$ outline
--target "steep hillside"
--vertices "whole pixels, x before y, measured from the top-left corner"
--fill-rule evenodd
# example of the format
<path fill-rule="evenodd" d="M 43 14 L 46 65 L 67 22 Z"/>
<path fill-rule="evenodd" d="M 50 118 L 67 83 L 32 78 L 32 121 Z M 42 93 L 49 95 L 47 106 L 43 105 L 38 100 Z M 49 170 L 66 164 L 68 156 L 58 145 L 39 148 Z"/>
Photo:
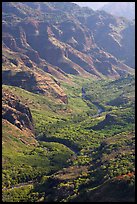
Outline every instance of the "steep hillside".
<path fill-rule="evenodd" d="M 34 135 L 34 128 L 33 124 L 32 117 L 30 110 L 27 106 L 20 102 L 20 101 L 17 96 L 11 93 L 8 89 L 4 89 L 2 95 L 2 114 L 3 119 L 4 119 L 8 121 L 12 124 L 19 128 L 21 130 L 26 130 L 28 135 L 29 131 L 33 133 Z"/>
<path fill-rule="evenodd" d="M 37 112 L 36 118 L 37 117 L 39 112 L 39 119 L 42 111 L 46 116 L 45 119 L 47 118 L 47 122 L 51 122 L 48 119 L 48 113 L 51 117 L 55 115 L 53 111 L 50 111 L 49 105 L 47 100 L 43 101 L 41 99 L 42 95 L 39 99 L 42 103 L 38 105 L 37 95 L 30 92 L 25 93 L 26 91 L 18 87 L 18 93 L 14 87 L 3 86 L 2 111 L 2 149 L 3 157 L 2 161 L 3 171 L 3 188 L 5 192 L 14 186 L 19 186 L 17 185 L 21 183 L 24 187 L 28 181 L 28 183 L 32 183 L 44 174 L 56 171 L 64 166 L 73 153 L 70 149 L 61 144 L 47 144 L 47 147 L 43 148 L 40 143 L 36 140 L 35 113 L 31 110 L 35 108 Z M 39 106 L 45 102 L 45 105 L 42 106 L 43 110 L 41 111 L 41 106 Z M 59 153 L 56 157 L 56 150 Z M 29 97 L 27 99 L 26 97 L 27 93 Z"/>
<path fill-rule="evenodd" d="M 82 81 L 81 78 L 74 77 L 73 82 L 75 85 L 64 83 L 63 87 L 68 96 L 68 104 L 55 103 L 44 96 L 26 91 L 20 88 L 4 86 L 3 88 L 10 90 L 13 94 L 17 94 L 23 104 L 26 103 L 30 108 L 37 137 L 32 139 L 38 143 L 34 146 L 31 142 L 31 137 L 28 135 L 27 143 L 22 143 L 21 137 L 25 141 L 26 136 L 19 137 L 19 133 L 20 129 L 15 126 L 11 126 L 9 136 L 9 129 L 3 123 L 3 165 L 4 169 L 3 192 L 3 201 L 27 201 L 31 202 L 40 200 L 47 202 L 60 202 L 86 200 L 92 201 L 97 199 L 102 201 L 106 200 L 121 201 L 125 201 L 125 197 L 124 193 L 118 193 L 121 185 L 126 189 L 126 195 L 130 201 L 134 200 L 134 179 L 133 177 L 123 184 L 117 182 L 111 183 L 111 179 L 118 177 L 121 181 L 124 175 L 129 174 L 134 172 L 134 107 L 134 77 L 128 77 L 113 81 L 95 80 L 92 81 L 88 79 Z M 97 107 L 94 105 L 93 101 L 105 108 L 105 111 L 97 115 Z M 85 89 L 85 98 L 82 97 L 81 88 L 81 84 Z M 110 189 L 110 196 L 106 196 L 107 189 Z M 21 167 L 22 171 L 15 176 L 15 172 L 18 172 Z M 94 187 L 96 190 L 96 194 L 94 194 Z M 118 103 L 113 102 L 115 99 Z M 24 147 L 20 147 L 21 143 Z M 14 165 L 14 169 L 10 168 Z M 102 93 L 104 97 L 101 97 Z M 107 93 L 107 99 L 105 96 Z"/>
<path fill-rule="evenodd" d="M 110 15 L 100 12 L 95 12 L 89 9 L 83 9 L 76 5 L 68 3 L 49 2 L 47 3 L 3 3 L 3 35 L 4 57 L 3 61 L 5 61 L 7 57 L 7 48 L 15 52 L 19 52 L 22 57 L 25 64 L 31 70 L 34 64 L 45 72 L 51 73 L 53 75 L 58 78 L 61 75 L 69 74 L 82 75 L 101 78 L 105 76 L 113 78 L 117 78 L 125 73 L 131 73 L 132 71 L 128 66 L 133 66 L 129 64 L 126 66 L 118 61 L 114 56 L 119 57 L 119 52 L 124 54 L 118 58 L 126 62 L 126 49 L 132 50 L 133 44 L 129 44 L 125 46 L 120 42 L 132 36 L 133 35 L 128 34 L 129 36 L 122 34 L 130 26 L 134 26 L 129 22 L 123 22 L 122 18 L 117 19 Z M 129 56 L 133 57 L 133 52 Z M 100 37 L 100 32 L 102 33 L 101 38 Z M 109 43 L 104 42 L 110 40 Z M 116 27 L 119 28 L 117 32 Z M 105 47 L 109 45 L 111 47 Z M 101 49 L 105 49 L 105 52 Z M 48 65 L 51 65 L 49 69 Z M 37 13 L 37 16 L 34 14 Z"/>
<path fill-rule="evenodd" d="M 109 3 L 103 6 L 101 9 L 113 15 L 117 16 L 124 17 L 131 20 L 135 19 L 135 2 L 113 2 Z"/>
<path fill-rule="evenodd" d="M 13 86 L 17 86 L 33 92 L 35 93 L 39 93 L 55 98 L 55 97 L 62 102 L 67 103 L 67 97 L 63 90 L 60 88 L 60 84 L 57 79 L 52 76 L 52 73 L 56 78 L 56 76 L 61 80 L 68 81 L 69 83 L 70 79 L 60 72 L 54 71 L 54 67 L 53 69 L 52 66 L 48 64 L 45 66 L 46 72 L 37 67 L 38 65 L 31 61 L 30 58 L 23 54 L 19 52 L 19 53 L 12 51 L 6 48 L 3 48 L 3 65 L 2 80 L 3 84 L 11 85 Z"/>
<path fill-rule="evenodd" d="M 134 199 L 130 199 L 133 198 L 135 193 L 134 184 L 131 182 L 130 175 L 125 175 L 121 180 L 117 178 L 114 179 L 106 182 L 97 188 L 85 191 L 86 192 L 82 192 L 79 196 L 76 196 L 76 198 L 72 199 L 71 202 L 86 202 L 88 199 L 89 201 L 90 202 L 128 202 L 134 202 Z M 131 177 L 134 177 L 134 175 L 131 175 Z"/>
<path fill-rule="evenodd" d="M 89 202 L 99 201 L 103 202 L 134 201 L 135 147 L 135 103 L 134 50 L 134 23 L 123 18 L 115 17 L 103 11 L 94 11 L 86 7 L 82 8 L 73 3 L 65 2 L 2 2 L 2 9 L 2 130 L 2 202 Z"/>
<path fill-rule="evenodd" d="M 88 7 L 94 10 L 97 10 L 104 6 L 104 5 L 108 3 L 109 2 L 72 2 L 75 3 L 80 6 L 83 7 Z"/>

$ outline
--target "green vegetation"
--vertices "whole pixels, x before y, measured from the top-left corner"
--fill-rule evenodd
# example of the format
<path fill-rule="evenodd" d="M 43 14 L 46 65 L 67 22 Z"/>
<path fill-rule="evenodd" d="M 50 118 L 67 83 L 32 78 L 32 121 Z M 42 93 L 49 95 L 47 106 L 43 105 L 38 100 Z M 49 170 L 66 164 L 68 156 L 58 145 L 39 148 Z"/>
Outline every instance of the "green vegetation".
<path fill-rule="evenodd" d="M 3 85 L 2 104 L 2 188 L 3 202 L 83 202 L 93 202 L 134 201 L 135 171 L 135 97 L 134 56 L 134 23 L 122 18 L 118 18 L 101 11 L 95 11 L 86 7 L 82 8 L 72 3 L 62 2 L 15 2 L 2 2 L 2 24 L 3 28 L 2 55 L 2 81 Z"/>
<path fill-rule="evenodd" d="M 135 171 L 134 166 L 134 102 L 134 76 L 129 76 L 116 80 L 94 80 L 84 79 L 82 82 L 81 77 L 75 77 L 72 78 L 74 84 L 70 85 L 65 83 L 60 84 L 68 95 L 68 104 L 60 104 L 44 96 L 32 93 L 16 87 L 3 86 L 4 89 L 9 89 L 20 98 L 23 102 L 28 104 L 32 114 L 36 132 L 36 138 L 39 144 L 27 146 L 21 142 L 20 137 L 26 137 L 24 135 L 16 137 L 20 132 L 15 133 L 9 125 L 3 125 L 3 188 L 10 188 L 3 190 L 3 201 L 15 201 L 19 202 L 23 201 L 27 201 L 31 202 L 40 200 L 51 201 L 57 201 L 62 202 L 72 200 L 84 191 L 83 189 L 95 189 L 106 181 L 122 175 L 126 175 Z M 21 183 L 25 183 L 29 181 L 38 182 L 36 185 L 30 185 L 18 188 L 11 189 L 11 187 Z M 96 102 L 103 107 L 105 111 L 97 115 L 97 109 L 93 102 Z M 82 86 L 85 90 L 85 98 L 82 98 Z M 135 182 L 132 176 L 131 178 L 132 182 L 127 182 L 129 186 Z M 75 172 L 74 174 L 68 173 L 70 167 L 73 167 L 72 173 Z M 58 171 L 65 167 L 65 169 L 60 174 Z M 60 193 L 65 190 L 65 194 Z"/>
<path fill-rule="evenodd" d="M 16 184 L 26 182 L 40 178 L 43 175 L 56 171 L 62 167 L 66 164 L 67 164 L 67 161 L 73 153 L 70 149 L 61 144 L 56 143 L 52 143 L 52 146 L 50 143 L 46 143 L 42 142 L 37 145 L 31 145 L 27 146 L 27 145 L 22 143 L 20 139 L 15 137 L 16 134 L 20 134 L 20 132 L 19 131 L 15 133 L 13 131 L 12 126 L 3 124 L 3 150 L 2 148 L 3 155 L 3 188 L 9 188 Z M 23 138 L 27 137 L 24 135 L 22 135 Z"/>

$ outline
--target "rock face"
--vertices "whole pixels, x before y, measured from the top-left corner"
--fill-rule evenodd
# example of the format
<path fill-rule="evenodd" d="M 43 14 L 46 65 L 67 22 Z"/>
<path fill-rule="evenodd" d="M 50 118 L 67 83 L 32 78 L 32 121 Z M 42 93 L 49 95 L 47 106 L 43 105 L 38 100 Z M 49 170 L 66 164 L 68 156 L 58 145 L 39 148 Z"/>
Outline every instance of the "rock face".
<path fill-rule="evenodd" d="M 67 97 L 63 90 L 61 89 L 59 81 L 57 80 L 53 77 L 50 76 L 53 75 L 58 78 L 65 81 L 68 77 L 64 76 L 63 72 L 59 72 L 54 69 L 54 68 L 47 64 L 42 68 L 48 72 L 44 72 L 44 71 L 37 68 L 35 63 L 31 61 L 28 57 L 24 56 L 24 55 L 19 58 L 18 56 L 16 59 L 16 53 L 12 52 L 14 53 L 10 53 L 13 58 L 11 59 L 3 58 L 3 66 L 2 79 L 2 83 L 8 85 L 16 86 L 31 92 L 46 95 L 51 96 L 54 98 L 55 95 L 59 97 L 56 98 L 62 103 L 65 103 L 66 100 L 64 100 L 65 96 L 67 99 Z M 8 54 L 8 50 L 6 50 L 7 55 Z"/>
<path fill-rule="evenodd" d="M 18 98 L 18 97 L 7 91 L 3 91 L 2 96 L 2 118 L 5 119 L 17 127 L 22 130 L 27 130 L 27 129 L 33 133 L 34 133 L 34 129 L 32 116 L 29 108 L 21 102 Z"/>
<path fill-rule="evenodd" d="M 4 72 L 3 70 L 2 76 L 3 84 L 15 86 L 21 87 L 29 91 L 34 90 L 34 93 L 37 86 L 37 83 L 35 77 L 33 73 L 31 73 L 23 71 L 18 72 L 14 72 L 10 70 L 5 70 Z"/>
<path fill-rule="evenodd" d="M 75 4 L 65 2 L 25 3 L 3 2 L 3 42 L 4 56 L 7 49 L 27 56 L 25 57 L 32 61 L 28 63 L 25 62 L 25 66 L 32 69 L 34 64 L 45 72 L 47 73 L 49 69 L 44 68 L 51 65 L 54 75 L 56 71 L 56 77 L 60 76 L 62 70 L 62 77 L 66 77 L 65 73 L 68 74 L 88 76 L 101 78 L 105 76 L 113 78 L 117 78 L 126 73 L 130 73 L 134 70 L 127 66 L 135 67 L 133 62 L 134 56 L 134 23 L 123 20 L 123 19 L 114 17 L 102 11 L 98 11 L 96 12 L 90 9 L 85 8 L 81 8 Z M 128 65 L 123 69 L 124 63 L 119 63 L 119 59 L 123 61 Z M 129 38 L 131 43 L 127 42 Z M 7 60 L 10 58 L 6 56 Z M 127 52 L 129 57 L 127 58 Z"/>
<path fill-rule="evenodd" d="M 2 7 L 3 16 L 2 27 L 2 43 L 3 55 L 2 62 L 3 74 L 2 76 L 3 84 L 16 86 L 32 92 L 49 96 L 62 103 L 67 103 L 67 96 L 59 84 L 62 82 L 72 83 L 71 78 L 68 74 L 77 75 L 94 78 L 118 78 L 129 73 L 134 75 L 134 70 L 129 66 L 134 67 L 134 23 L 110 15 L 102 11 L 98 11 L 96 12 L 87 8 L 81 8 L 76 4 L 64 2 L 51 2 L 39 3 L 3 2 Z"/>

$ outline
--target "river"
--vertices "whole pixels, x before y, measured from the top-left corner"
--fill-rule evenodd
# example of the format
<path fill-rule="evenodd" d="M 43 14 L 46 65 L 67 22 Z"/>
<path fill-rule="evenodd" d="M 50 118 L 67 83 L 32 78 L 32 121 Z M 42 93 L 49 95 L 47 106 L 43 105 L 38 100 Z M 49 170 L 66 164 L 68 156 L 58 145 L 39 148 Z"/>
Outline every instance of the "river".
<path fill-rule="evenodd" d="M 90 101 L 91 103 L 95 105 L 97 109 L 97 113 L 94 115 L 89 114 L 89 116 L 96 117 L 100 116 L 101 113 L 106 111 L 105 110 L 101 105 L 100 106 L 98 102 L 94 102 Z M 82 98 L 86 100 L 89 100 L 86 95 L 86 92 L 83 86 L 82 88 Z"/>
<path fill-rule="evenodd" d="M 42 138 L 39 136 L 38 136 L 35 138 L 39 141 L 52 142 L 56 142 L 64 145 L 70 149 L 76 154 L 74 155 L 78 155 L 80 150 L 76 145 L 69 141 L 70 140 L 60 138 L 52 137 L 42 137 Z M 101 106 L 97 103 L 99 102 L 91 102 L 96 106 L 97 109 L 97 113 L 94 115 L 90 115 L 93 117 L 98 117 L 101 113 L 105 111 L 105 109 Z M 7 190 L 17 188 L 21 188 L 19 187 L 25 186 L 30 184 L 34 184 L 34 181 L 28 181 L 30 182 L 22 183 L 18 184 L 14 186 L 12 186 L 9 188 L 5 188 L 2 190 Z M 88 100 L 86 97 L 86 93 L 84 88 L 82 86 L 82 97 L 83 99 Z M 36 181 L 35 182 L 36 184 Z"/>
<path fill-rule="evenodd" d="M 44 137 L 44 133 L 39 135 L 35 138 L 39 141 L 52 142 L 56 142 L 64 145 L 70 149 L 77 155 L 78 155 L 80 150 L 77 145 L 70 141 L 71 140 L 61 138 L 57 138 L 53 136 L 47 137 L 46 138 L 46 134 Z M 97 113 L 94 115 L 90 115 L 90 114 L 88 115 L 92 117 L 96 117 L 100 116 L 101 113 L 105 111 L 105 110 L 101 105 L 100 106 L 98 102 L 91 102 L 96 106 L 97 110 Z M 86 93 L 84 88 L 82 86 L 82 98 L 86 100 L 90 100 L 86 97 Z"/>

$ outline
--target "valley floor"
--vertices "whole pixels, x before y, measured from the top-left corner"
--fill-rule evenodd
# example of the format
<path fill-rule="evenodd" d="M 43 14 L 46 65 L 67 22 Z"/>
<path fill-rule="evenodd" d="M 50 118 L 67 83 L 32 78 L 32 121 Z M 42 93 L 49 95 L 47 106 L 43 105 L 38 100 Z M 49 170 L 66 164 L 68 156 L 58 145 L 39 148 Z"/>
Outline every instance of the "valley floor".
<path fill-rule="evenodd" d="M 68 104 L 57 103 L 39 94 L 35 94 L 16 87 L 3 85 L 3 90 L 11 92 L 19 97 L 22 102 L 27 104 L 31 111 L 35 130 L 35 137 L 27 138 L 26 133 L 13 126 L 5 120 L 3 120 L 3 162 L 3 202 L 69 202 L 88 202 L 99 201 L 103 202 L 108 201 L 112 202 L 134 201 L 134 155 L 135 151 L 134 142 L 135 137 L 134 130 L 134 76 L 128 76 L 115 80 L 95 80 L 83 79 L 79 77 L 73 77 L 73 85 L 62 83 L 61 85 L 68 97 Z M 22 142 L 24 139 L 25 143 Z"/>

